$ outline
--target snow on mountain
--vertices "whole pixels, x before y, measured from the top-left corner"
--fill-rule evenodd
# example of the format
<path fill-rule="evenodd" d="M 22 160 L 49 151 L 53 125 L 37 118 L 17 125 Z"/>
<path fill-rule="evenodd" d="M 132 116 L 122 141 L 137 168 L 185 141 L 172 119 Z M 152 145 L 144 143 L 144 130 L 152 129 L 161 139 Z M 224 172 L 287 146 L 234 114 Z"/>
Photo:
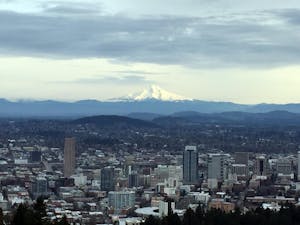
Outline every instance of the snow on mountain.
<path fill-rule="evenodd" d="M 193 100 L 173 93 L 167 91 L 155 85 L 151 85 L 148 89 L 144 89 L 142 92 L 128 95 L 119 99 L 115 99 L 115 100 L 128 101 L 142 101 L 149 100 L 168 101 L 180 101 Z"/>

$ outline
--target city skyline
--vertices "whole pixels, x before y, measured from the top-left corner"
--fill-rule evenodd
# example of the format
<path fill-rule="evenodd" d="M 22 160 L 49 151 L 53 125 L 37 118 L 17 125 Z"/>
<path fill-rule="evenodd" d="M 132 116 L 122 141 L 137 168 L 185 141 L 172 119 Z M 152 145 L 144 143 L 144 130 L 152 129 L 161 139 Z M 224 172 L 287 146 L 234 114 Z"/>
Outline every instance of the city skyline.
<path fill-rule="evenodd" d="M 72 101 L 86 99 L 95 99 L 102 100 L 114 98 L 136 92 L 152 84 L 158 85 L 171 92 L 194 99 L 232 102 L 250 104 L 263 103 L 299 103 L 300 99 L 298 88 L 300 83 L 299 52 L 298 48 L 300 2 L 292 0 L 287 2 L 266 0 L 243 3 L 233 0 L 203 1 L 187 0 L 142 2 L 134 0 L 118 1 L 73 1 L 31 0 L 26 2 L 18 0 L 1 0 L 0 5 L 0 79 L 0 97 L 12 100 L 21 99 L 47 99 Z"/>
<path fill-rule="evenodd" d="M 226 219 L 224 225 L 231 225 L 237 219 L 236 224 L 251 225 L 260 214 L 265 224 L 274 224 L 269 216 L 281 216 L 282 220 L 289 218 L 292 224 L 299 224 L 300 165 L 300 129 L 298 116 L 292 116 L 288 113 L 290 119 L 282 119 L 275 115 L 287 115 L 283 111 L 275 113 L 257 114 L 262 117 L 249 117 L 250 113 L 221 113 L 219 118 L 210 116 L 205 118 L 203 112 L 199 117 L 188 111 L 189 117 L 184 118 L 167 116 L 145 121 L 115 116 L 86 117 L 79 119 L 73 119 L 69 117 L 36 117 L 24 118 L 14 117 L 2 118 L 0 122 L 0 168 L 2 188 L 0 194 L 0 222 L 14 225 L 53 224 L 74 224 L 87 225 L 123 223 L 130 223 L 138 225 L 156 224 L 150 221 L 165 221 L 158 224 L 174 225 L 173 219 L 167 219 L 172 215 L 177 220 L 176 224 L 185 225 L 191 215 L 199 215 L 200 221 L 191 224 L 200 225 L 218 225 L 222 214 Z M 24 210 L 26 217 L 19 211 Z M 247 219 L 251 223 L 243 223 Z"/>

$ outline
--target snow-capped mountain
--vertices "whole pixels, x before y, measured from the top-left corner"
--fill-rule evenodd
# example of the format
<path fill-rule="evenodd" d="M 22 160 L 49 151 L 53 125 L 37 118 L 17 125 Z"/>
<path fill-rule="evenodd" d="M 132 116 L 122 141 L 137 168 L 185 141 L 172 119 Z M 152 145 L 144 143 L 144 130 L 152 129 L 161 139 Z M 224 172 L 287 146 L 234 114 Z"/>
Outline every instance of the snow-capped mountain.
<path fill-rule="evenodd" d="M 145 89 L 141 92 L 133 94 L 130 94 L 124 97 L 122 97 L 118 99 L 114 99 L 114 100 L 127 101 L 143 101 L 148 100 L 167 101 L 189 101 L 193 100 L 173 93 L 167 91 L 155 85 L 151 85 L 149 88 Z"/>

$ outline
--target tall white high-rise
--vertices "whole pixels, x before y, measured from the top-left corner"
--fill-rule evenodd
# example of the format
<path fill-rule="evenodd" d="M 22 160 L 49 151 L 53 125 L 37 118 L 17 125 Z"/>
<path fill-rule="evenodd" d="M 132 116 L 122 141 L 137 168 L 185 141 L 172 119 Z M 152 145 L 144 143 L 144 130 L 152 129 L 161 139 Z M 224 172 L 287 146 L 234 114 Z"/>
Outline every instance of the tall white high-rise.
<path fill-rule="evenodd" d="M 215 179 L 221 181 L 223 181 L 225 176 L 225 155 L 223 154 L 209 154 L 208 157 L 208 179 Z"/>
<path fill-rule="evenodd" d="M 108 202 L 110 207 L 116 211 L 114 212 L 118 212 L 123 209 L 126 209 L 134 207 L 135 201 L 135 192 L 133 191 L 110 191 L 108 194 Z"/>

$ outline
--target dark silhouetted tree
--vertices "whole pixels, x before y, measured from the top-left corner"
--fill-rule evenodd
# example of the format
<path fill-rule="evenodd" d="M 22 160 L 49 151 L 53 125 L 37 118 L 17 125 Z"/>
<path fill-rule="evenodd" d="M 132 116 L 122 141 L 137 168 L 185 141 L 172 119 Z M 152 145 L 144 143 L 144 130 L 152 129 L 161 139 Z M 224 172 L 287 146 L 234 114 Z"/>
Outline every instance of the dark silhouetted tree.
<path fill-rule="evenodd" d="M 0 225 L 4 225 L 4 220 L 3 211 L 0 207 Z"/>
<path fill-rule="evenodd" d="M 143 224 L 144 225 L 160 225 L 160 219 L 155 217 L 151 215 L 150 215 Z"/>
<path fill-rule="evenodd" d="M 64 215 L 61 220 L 55 223 L 54 225 L 69 225 L 68 220 L 67 222 L 67 217 Z"/>
<path fill-rule="evenodd" d="M 32 211 L 26 204 L 20 204 L 15 212 L 12 220 L 11 225 L 37 225 L 39 224 L 37 219 L 34 215 L 33 209 Z"/>
<path fill-rule="evenodd" d="M 198 225 L 199 223 L 198 219 L 194 211 L 190 208 L 188 208 L 185 213 L 183 218 L 182 225 Z"/>
<path fill-rule="evenodd" d="M 165 225 L 181 225 L 181 221 L 179 217 L 175 212 L 175 214 L 171 212 L 170 214 L 162 219 L 162 223 L 160 224 Z"/>
<path fill-rule="evenodd" d="M 196 214 L 198 222 L 199 225 L 201 225 L 203 223 L 204 217 L 204 210 L 201 204 L 200 203 L 196 209 Z"/>

